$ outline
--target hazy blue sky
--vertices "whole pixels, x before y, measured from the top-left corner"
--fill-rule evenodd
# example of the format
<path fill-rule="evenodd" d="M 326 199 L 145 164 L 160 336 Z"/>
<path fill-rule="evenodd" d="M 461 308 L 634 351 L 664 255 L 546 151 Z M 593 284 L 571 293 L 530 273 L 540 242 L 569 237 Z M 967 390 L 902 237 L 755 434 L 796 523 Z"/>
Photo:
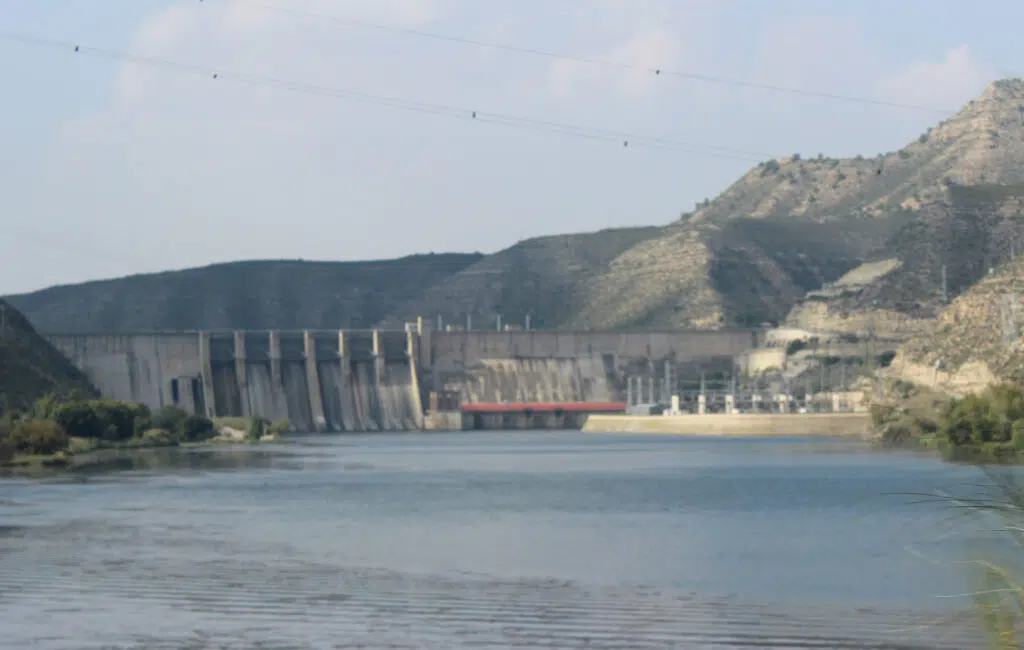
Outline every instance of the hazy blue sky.
<path fill-rule="evenodd" d="M 660 68 L 954 110 L 996 78 L 1022 74 L 1024 2 L 1013 0 L 329 0 L 0 0 L 0 188 L 1 294 L 90 279 L 246 258 L 369 259 L 432 251 L 495 251 L 528 236 L 668 222 L 705 197 L 717 194 L 759 159 L 772 156 L 873 154 L 898 148 L 942 117 L 940 113 L 826 100 L 507 52 L 274 11 L 284 7 L 395 26 Z M 232 80 L 11 41 L 12 32 L 294 82 L 749 151 L 721 157 L 616 144 L 440 116 Z"/>

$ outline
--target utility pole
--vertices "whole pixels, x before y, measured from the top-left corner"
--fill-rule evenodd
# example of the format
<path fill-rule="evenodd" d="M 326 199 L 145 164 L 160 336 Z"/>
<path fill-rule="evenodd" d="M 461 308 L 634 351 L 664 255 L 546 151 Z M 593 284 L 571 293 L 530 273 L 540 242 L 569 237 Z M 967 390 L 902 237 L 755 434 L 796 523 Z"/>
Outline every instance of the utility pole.
<path fill-rule="evenodd" d="M 941 281 L 942 301 L 944 304 L 948 303 L 947 271 L 947 267 L 944 263 L 941 268 Z"/>

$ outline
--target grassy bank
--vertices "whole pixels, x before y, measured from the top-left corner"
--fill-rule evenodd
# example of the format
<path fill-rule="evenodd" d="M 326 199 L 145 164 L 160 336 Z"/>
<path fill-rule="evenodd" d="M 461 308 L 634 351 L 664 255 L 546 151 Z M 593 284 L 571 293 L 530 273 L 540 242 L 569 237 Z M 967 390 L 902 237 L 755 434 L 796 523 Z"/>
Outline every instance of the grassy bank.
<path fill-rule="evenodd" d="M 153 413 L 143 405 L 107 400 L 79 400 L 63 401 L 50 397 L 37 401 L 31 410 L 21 413 L 7 413 L 0 421 L 0 467 L 17 468 L 57 468 L 70 465 L 81 456 L 109 450 L 134 450 L 221 444 L 257 444 L 282 442 L 281 435 L 291 429 L 286 422 L 273 423 L 261 418 L 229 418 L 213 420 L 170 406 Z"/>

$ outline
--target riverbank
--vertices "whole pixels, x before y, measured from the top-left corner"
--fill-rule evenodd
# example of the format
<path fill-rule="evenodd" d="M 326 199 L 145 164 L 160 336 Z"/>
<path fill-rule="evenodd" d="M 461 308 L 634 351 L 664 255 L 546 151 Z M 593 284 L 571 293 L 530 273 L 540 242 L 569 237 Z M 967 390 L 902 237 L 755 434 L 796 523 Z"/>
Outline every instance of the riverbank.
<path fill-rule="evenodd" d="M 14 473 L 48 471 L 83 467 L 112 453 L 180 448 L 244 445 L 288 444 L 282 437 L 284 423 L 268 428 L 259 420 L 243 418 L 225 418 L 213 420 L 215 433 L 212 437 L 198 440 L 186 440 L 162 430 L 148 430 L 143 435 L 120 441 L 111 441 L 78 437 L 70 437 L 68 447 L 49 454 L 15 454 L 7 460 L 0 460 L 0 470 Z"/>
<path fill-rule="evenodd" d="M 689 414 L 673 416 L 590 415 L 581 430 L 587 433 L 621 434 L 626 433 L 695 436 L 750 437 L 783 437 L 790 436 L 871 438 L 871 421 L 869 413 L 779 414 L 713 414 L 697 415 Z"/>

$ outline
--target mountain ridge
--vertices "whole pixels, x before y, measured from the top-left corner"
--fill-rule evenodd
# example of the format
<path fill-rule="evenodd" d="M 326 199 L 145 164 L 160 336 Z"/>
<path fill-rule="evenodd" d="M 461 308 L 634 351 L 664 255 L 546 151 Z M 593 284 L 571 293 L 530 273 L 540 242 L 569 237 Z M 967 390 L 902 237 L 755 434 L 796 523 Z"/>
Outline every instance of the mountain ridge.
<path fill-rule="evenodd" d="M 96 330 L 211 328 L 360 327 L 397 324 L 419 317 L 462 325 L 469 315 L 477 325 L 530 322 L 544 328 L 690 327 L 708 329 L 775 321 L 826 329 L 864 329 L 869 319 L 909 337 L 939 312 L 938 303 L 906 299 L 915 289 L 936 296 L 935 260 L 949 254 L 962 227 L 972 233 L 972 254 L 998 254 L 1000 237 L 1018 230 L 977 216 L 989 208 L 966 209 L 962 186 L 1024 188 L 1024 81 L 1004 80 L 991 84 L 982 95 L 899 150 L 870 157 L 805 159 L 793 156 L 767 161 L 749 170 L 715 198 L 670 224 L 531 238 L 487 256 L 453 254 L 449 264 L 425 264 L 413 274 L 400 260 L 373 262 L 324 262 L 286 269 L 287 261 L 242 262 L 151 276 L 107 281 L 106 285 L 54 288 L 10 298 L 41 329 L 57 332 L 94 325 Z M 947 282 L 951 300 L 980 278 L 977 269 L 948 264 L 954 283 Z M 888 264 L 890 268 L 868 282 L 862 279 Z M 999 202 L 991 197 L 978 203 L 991 206 Z M 1017 211 L 1002 220 L 1015 223 Z M 908 251 L 921 252 L 918 261 Z"/>

